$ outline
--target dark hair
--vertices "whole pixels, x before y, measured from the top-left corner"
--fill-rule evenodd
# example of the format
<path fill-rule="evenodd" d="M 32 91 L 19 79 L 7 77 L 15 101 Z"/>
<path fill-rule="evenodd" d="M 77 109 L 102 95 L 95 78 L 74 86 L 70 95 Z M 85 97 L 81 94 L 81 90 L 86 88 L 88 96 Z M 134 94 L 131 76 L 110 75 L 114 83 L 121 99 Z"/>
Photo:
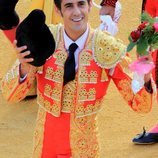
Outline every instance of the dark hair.
<path fill-rule="evenodd" d="M 54 2 L 56 6 L 60 11 L 61 9 L 61 4 L 62 0 L 54 0 Z M 89 4 L 90 2 L 90 0 L 86 0 L 88 1 Z"/>

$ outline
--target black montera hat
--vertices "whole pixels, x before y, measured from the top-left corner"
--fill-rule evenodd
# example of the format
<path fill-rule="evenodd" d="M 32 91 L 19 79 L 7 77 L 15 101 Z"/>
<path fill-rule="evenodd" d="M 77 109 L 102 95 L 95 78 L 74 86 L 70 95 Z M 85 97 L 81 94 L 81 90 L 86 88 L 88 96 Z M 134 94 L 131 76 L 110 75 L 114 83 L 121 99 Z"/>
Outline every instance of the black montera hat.
<path fill-rule="evenodd" d="M 16 12 L 15 9 L 16 3 L 17 5 L 18 0 L 0 0 L 0 29 L 4 30 L 8 30 L 13 28 L 17 26 L 19 22 L 19 17 Z"/>
<path fill-rule="evenodd" d="M 41 66 L 45 63 L 46 59 L 50 57 L 53 53 L 55 49 L 55 41 L 53 36 L 48 27 L 45 23 L 45 15 L 43 11 L 38 9 L 37 9 L 35 10 L 34 10 L 21 22 L 16 31 L 16 35 L 17 45 L 18 47 L 26 45 L 27 47 L 28 48 L 24 51 L 29 50 L 30 50 L 31 54 L 26 57 L 28 58 L 32 58 L 35 60 L 29 64 L 36 66 Z"/>

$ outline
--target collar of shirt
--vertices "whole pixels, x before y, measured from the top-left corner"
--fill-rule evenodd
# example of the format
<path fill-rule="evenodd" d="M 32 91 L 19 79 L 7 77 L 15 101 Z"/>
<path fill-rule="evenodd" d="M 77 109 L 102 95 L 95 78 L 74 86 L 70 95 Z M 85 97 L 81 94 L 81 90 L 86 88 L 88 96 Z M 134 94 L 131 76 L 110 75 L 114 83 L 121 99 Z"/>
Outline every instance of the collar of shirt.
<path fill-rule="evenodd" d="M 87 28 L 85 32 L 84 32 L 82 36 L 81 36 L 75 41 L 71 40 L 66 33 L 64 29 L 63 32 L 63 36 L 66 50 L 68 50 L 68 49 L 70 45 L 71 44 L 75 42 L 78 46 L 78 49 L 76 50 L 81 51 L 83 49 L 88 36 L 89 29 L 88 25 Z"/>
<path fill-rule="evenodd" d="M 84 50 L 85 43 L 88 37 L 89 29 L 88 25 L 86 30 L 81 37 L 79 37 L 76 41 L 72 41 L 67 35 L 65 31 L 63 29 L 63 36 L 65 45 L 65 49 L 66 49 L 68 53 L 68 49 L 70 45 L 70 44 L 75 42 L 78 46 L 78 47 L 75 52 L 74 54 L 75 56 L 75 68 L 77 72 L 78 67 L 78 63 L 79 53 L 80 53 L 83 48 Z"/>

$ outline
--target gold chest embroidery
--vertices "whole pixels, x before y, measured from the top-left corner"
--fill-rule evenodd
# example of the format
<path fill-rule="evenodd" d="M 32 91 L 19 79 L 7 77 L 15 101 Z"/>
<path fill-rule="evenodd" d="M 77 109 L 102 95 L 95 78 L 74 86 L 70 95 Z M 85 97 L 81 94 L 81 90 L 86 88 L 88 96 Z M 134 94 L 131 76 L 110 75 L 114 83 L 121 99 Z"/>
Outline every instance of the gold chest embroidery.
<path fill-rule="evenodd" d="M 99 80 L 98 78 L 102 75 L 98 74 L 101 73 L 101 68 L 97 65 L 96 64 L 93 59 L 93 54 L 91 49 L 92 47 L 92 37 L 93 33 L 91 32 L 88 39 L 88 43 L 86 48 L 80 52 L 79 59 L 79 65 L 78 72 L 76 76 L 76 80 L 68 83 L 68 84 L 63 87 L 64 64 L 67 57 L 67 52 L 66 52 L 61 34 L 59 34 L 60 38 L 59 43 L 57 43 L 57 48 L 55 52 L 52 57 L 53 58 L 49 58 L 46 64 L 45 69 L 44 79 L 50 81 L 43 81 L 45 82 L 44 89 L 44 93 L 39 95 L 38 101 L 47 111 L 51 113 L 55 116 L 60 116 L 61 111 L 65 112 L 69 112 L 73 111 L 76 115 L 80 117 L 94 113 L 96 113 L 100 108 L 100 106 L 102 98 L 98 100 L 96 100 L 96 88 Z M 59 32 L 62 33 L 61 29 Z M 53 65 L 53 67 L 50 66 Z"/>
<path fill-rule="evenodd" d="M 97 80 L 98 76 L 97 71 L 90 71 L 90 73 L 88 73 L 85 67 L 81 67 L 80 69 L 79 78 L 79 82 L 82 83 L 97 83 Z"/>
<path fill-rule="evenodd" d="M 53 68 L 51 67 L 49 67 L 46 69 L 46 73 L 45 78 L 49 80 L 56 81 L 54 82 L 62 83 L 63 81 L 63 75 L 64 71 L 63 68 L 59 67 L 57 67 L 57 70 L 53 70 Z"/>
<path fill-rule="evenodd" d="M 64 66 L 65 60 L 66 62 L 67 54 L 66 53 L 60 50 L 56 50 L 58 51 L 54 54 L 54 56 L 56 59 L 55 64 L 57 65 Z"/>
<path fill-rule="evenodd" d="M 83 52 L 80 54 L 80 65 L 85 66 L 90 66 L 90 61 L 93 60 L 92 54 L 87 51 Z"/>

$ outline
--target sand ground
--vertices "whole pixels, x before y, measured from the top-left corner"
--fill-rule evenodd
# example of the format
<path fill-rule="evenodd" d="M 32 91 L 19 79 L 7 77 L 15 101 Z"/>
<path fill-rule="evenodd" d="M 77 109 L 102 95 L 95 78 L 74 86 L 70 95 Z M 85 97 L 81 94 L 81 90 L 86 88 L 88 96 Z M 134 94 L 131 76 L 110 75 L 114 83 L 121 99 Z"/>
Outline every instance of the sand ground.
<path fill-rule="evenodd" d="M 105 97 L 104 104 L 102 111 L 98 115 L 99 129 L 101 148 L 101 158 L 158 158 L 158 144 L 140 146 L 132 144 L 131 140 L 135 135 L 141 131 L 143 126 L 145 126 L 147 130 L 158 121 L 158 106 L 156 102 L 154 103 L 152 111 L 149 114 L 143 115 L 138 114 L 132 111 L 126 104 L 117 91 L 113 83 L 111 83 L 108 92 L 107 96 Z M 37 111 L 38 108 L 35 99 L 29 100 L 25 100 L 17 104 L 8 104 L 3 98 L 0 93 L 0 158 L 27 158 L 31 157 L 32 145 L 33 134 L 35 123 Z M 141 5 L 141 1 L 135 0 L 120 0 L 123 6 L 122 15 L 119 25 L 120 30 L 117 36 L 121 39 L 127 44 L 128 42 L 127 38 L 129 33 L 134 27 L 138 25 L 139 21 L 139 17 Z M 16 55 L 12 46 L 0 31 L 0 79 L 4 75 L 10 66 L 14 62 Z M 17 11 L 23 19 L 27 14 L 27 9 L 29 5 L 30 0 L 20 0 L 20 1 L 17 7 Z M 93 27 L 97 27 L 99 23 L 98 16 L 98 9 L 94 8 L 93 7 L 90 19 L 91 24 Z M 134 51 L 131 58 L 133 59 L 135 58 Z"/>

